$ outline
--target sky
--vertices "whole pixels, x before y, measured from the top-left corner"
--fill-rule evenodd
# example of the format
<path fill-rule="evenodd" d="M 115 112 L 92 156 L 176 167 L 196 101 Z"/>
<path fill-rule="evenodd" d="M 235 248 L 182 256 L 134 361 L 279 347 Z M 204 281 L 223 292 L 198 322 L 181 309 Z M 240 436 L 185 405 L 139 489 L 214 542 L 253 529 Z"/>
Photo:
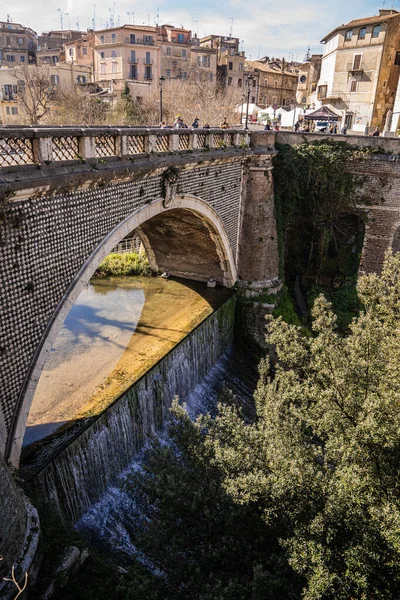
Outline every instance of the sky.
<path fill-rule="evenodd" d="M 322 53 L 321 39 L 334 28 L 353 19 L 376 14 L 384 4 L 384 0 L 203 0 L 147 0 L 147 2 L 132 0 L 96 0 L 96 29 L 105 28 L 113 10 L 116 25 L 119 17 L 121 24 L 129 23 L 153 25 L 159 12 L 159 23 L 166 23 L 191 29 L 201 37 L 210 34 L 229 35 L 232 27 L 233 35 L 243 41 L 241 48 L 246 52 L 246 56 L 254 60 L 264 56 L 282 57 L 302 61 L 309 45 L 314 53 Z M 28 0 L 17 0 L 16 6 L 8 2 L 10 19 L 30 27 L 39 33 L 53 29 L 60 29 L 60 8 L 63 13 L 64 29 L 80 27 L 84 31 L 92 23 L 94 3 L 85 0 Z M 386 8 L 393 7 L 400 11 L 400 0 L 386 0 Z M 7 14 L 2 12 L 0 20 L 7 20 Z"/>

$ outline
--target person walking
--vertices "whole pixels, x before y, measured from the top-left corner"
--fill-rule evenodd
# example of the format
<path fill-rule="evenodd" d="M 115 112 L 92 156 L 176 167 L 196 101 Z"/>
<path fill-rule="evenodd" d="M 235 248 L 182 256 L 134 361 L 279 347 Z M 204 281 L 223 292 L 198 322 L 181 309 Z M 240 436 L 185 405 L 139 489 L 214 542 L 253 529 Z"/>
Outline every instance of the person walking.
<path fill-rule="evenodd" d="M 199 119 L 197 116 L 192 124 L 192 128 L 199 128 Z"/>
<path fill-rule="evenodd" d="M 347 125 L 345 124 L 341 129 L 341 134 L 343 135 L 347 135 Z"/>
<path fill-rule="evenodd" d="M 373 136 L 371 137 L 379 137 L 380 135 L 380 131 L 378 127 L 377 127 L 371 135 Z"/>
<path fill-rule="evenodd" d="M 300 126 L 300 124 L 298 120 L 295 124 L 294 129 L 295 133 L 296 132 L 299 130 Z"/>

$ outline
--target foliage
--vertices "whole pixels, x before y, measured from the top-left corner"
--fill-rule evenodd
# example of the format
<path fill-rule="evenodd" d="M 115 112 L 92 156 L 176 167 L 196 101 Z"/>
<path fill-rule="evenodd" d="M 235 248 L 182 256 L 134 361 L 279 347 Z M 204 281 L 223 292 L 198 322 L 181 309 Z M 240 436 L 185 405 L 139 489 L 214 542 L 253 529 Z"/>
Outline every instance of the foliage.
<path fill-rule="evenodd" d="M 249 600 L 286 600 L 292 597 L 291 571 L 277 543 L 278 531 L 262 521 L 262 507 L 255 504 L 242 505 L 234 502 L 222 486 L 223 474 L 213 463 L 213 450 L 203 443 L 204 432 L 202 427 L 191 422 L 184 409 L 175 402 L 172 421 L 169 432 L 174 444 L 167 446 L 155 443 L 147 456 L 143 471 L 131 476 L 129 484 L 131 492 L 143 515 L 134 536 L 135 544 L 146 556 L 160 576 L 150 581 L 146 593 L 156 593 L 155 598 L 168 600 Z"/>
<path fill-rule="evenodd" d="M 47 120 L 53 124 L 64 124 L 98 125 L 105 124 L 111 111 L 110 106 L 99 98 L 89 94 L 80 87 L 76 85 L 70 84 L 58 88 L 56 97 L 54 98 L 52 114 Z"/>
<path fill-rule="evenodd" d="M 146 255 L 143 253 L 130 252 L 121 254 L 115 253 L 110 254 L 105 258 L 96 271 L 94 276 L 96 277 L 140 275 L 151 275 L 151 270 Z"/>
<path fill-rule="evenodd" d="M 274 174 L 276 210 L 281 256 L 281 268 L 290 286 L 298 275 L 303 283 L 309 277 L 315 279 L 331 267 L 329 259 L 338 253 L 341 241 L 348 237 L 348 228 L 343 216 L 353 212 L 355 208 L 354 187 L 353 177 L 346 169 L 347 162 L 353 157 L 354 149 L 344 142 L 323 141 L 310 144 L 306 143 L 296 146 L 280 145 L 278 154 L 274 159 L 275 168 Z"/>
<path fill-rule="evenodd" d="M 303 337 L 297 327 L 285 324 L 281 318 L 270 323 L 270 341 L 275 344 L 280 361 L 272 381 L 267 375 L 267 365 L 263 364 L 261 380 L 256 394 L 257 422 L 248 425 L 230 408 L 222 408 L 218 418 L 208 423 L 209 430 L 206 445 L 215 456 L 214 464 L 223 472 L 225 491 L 241 506 L 258 505 L 262 510 L 264 522 L 273 527 L 278 520 L 285 529 L 281 542 L 295 571 L 307 579 L 301 596 L 306 600 L 357 599 L 374 600 L 398 598 L 400 593 L 400 493 L 398 471 L 400 456 L 400 348 L 398 342 L 400 331 L 400 256 L 387 258 L 381 278 L 374 274 L 360 278 L 358 291 L 363 307 L 361 314 L 353 320 L 348 337 L 341 337 L 336 330 L 336 318 L 329 303 L 320 295 L 314 307 L 314 338 Z"/>

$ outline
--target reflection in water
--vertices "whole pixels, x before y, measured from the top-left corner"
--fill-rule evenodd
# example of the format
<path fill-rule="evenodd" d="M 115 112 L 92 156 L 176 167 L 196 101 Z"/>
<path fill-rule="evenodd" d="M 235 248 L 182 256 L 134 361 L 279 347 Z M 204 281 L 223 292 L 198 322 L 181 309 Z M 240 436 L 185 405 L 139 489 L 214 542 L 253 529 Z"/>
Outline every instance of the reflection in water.
<path fill-rule="evenodd" d="M 80 406 L 92 396 L 98 386 L 102 384 L 108 375 L 116 366 L 135 330 L 143 308 L 145 297 L 144 290 L 130 287 L 106 287 L 89 284 L 88 288 L 82 292 L 68 315 L 51 351 L 38 385 L 32 406 L 24 439 L 24 446 L 49 435 L 79 411 Z"/>

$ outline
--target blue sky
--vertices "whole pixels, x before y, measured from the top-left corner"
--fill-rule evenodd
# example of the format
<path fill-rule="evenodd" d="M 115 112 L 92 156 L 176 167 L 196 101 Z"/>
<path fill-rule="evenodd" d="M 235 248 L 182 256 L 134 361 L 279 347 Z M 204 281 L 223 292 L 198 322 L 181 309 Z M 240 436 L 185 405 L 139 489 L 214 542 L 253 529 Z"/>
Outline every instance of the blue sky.
<path fill-rule="evenodd" d="M 352 19 L 378 14 L 379 8 L 383 8 L 383 0 L 281 0 L 189 0 L 150 0 L 146 2 L 134 0 L 117 0 L 114 7 L 115 21 L 119 14 L 121 24 L 128 22 L 128 11 L 134 14 L 135 24 L 153 24 L 159 6 L 160 21 L 197 30 L 200 36 L 213 33 L 228 35 L 233 17 L 233 35 L 243 40 L 243 48 L 248 56 L 256 59 L 260 56 L 284 56 L 288 58 L 293 53 L 295 59 L 302 60 L 309 44 L 313 52 L 321 52 L 320 39 L 335 27 Z M 19 0 L 15 7 L 10 9 L 11 18 L 16 22 L 21 22 L 39 31 L 60 28 L 60 17 L 56 9 L 60 7 L 70 15 L 64 17 L 64 28 L 68 28 L 68 18 L 71 26 L 76 29 L 77 19 L 81 28 L 86 29 L 93 14 L 93 2 L 78 0 L 67 0 L 63 3 L 59 0 Z M 108 20 L 113 4 L 112 0 L 96 0 L 96 29 Z M 400 11 L 400 0 L 394 0 L 394 8 Z M 392 8 L 392 0 L 386 0 L 386 7 Z M 6 19 L 6 13 L 0 19 Z"/>

